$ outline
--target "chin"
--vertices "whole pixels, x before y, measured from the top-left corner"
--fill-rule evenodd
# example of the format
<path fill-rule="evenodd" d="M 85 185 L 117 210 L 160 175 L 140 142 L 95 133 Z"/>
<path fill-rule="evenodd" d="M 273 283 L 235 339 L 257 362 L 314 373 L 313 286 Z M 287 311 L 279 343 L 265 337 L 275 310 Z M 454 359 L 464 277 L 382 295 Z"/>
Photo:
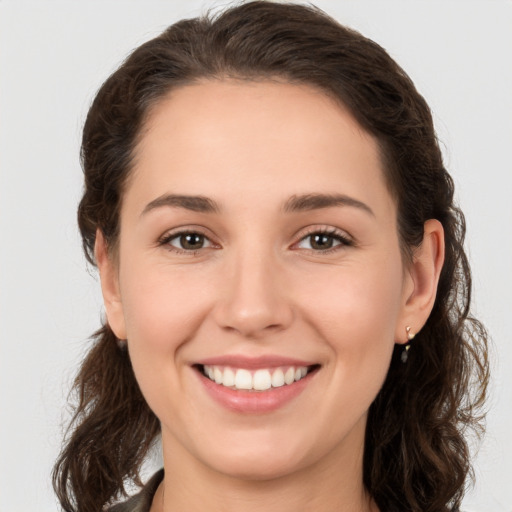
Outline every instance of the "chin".
<path fill-rule="evenodd" d="M 281 478 L 300 470 L 308 464 L 308 458 L 303 443 L 296 442 L 292 443 L 285 443 L 280 439 L 270 440 L 255 439 L 251 442 L 234 440 L 218 452 L 205 454 L 205 461 L 208 466 L 215 471 L 224 475 L 243 480 L 263 481 Z"/>
<path fill-rule="evenodd" d="M 238 456 L 227 460 L 219 461 L 211 468 L 217 472 L 236 479 L 250 481 L 266 481 L 279 479 L 287 476 L 301 469 L 301 464 L 293 460 L 275 457 L 271 458 L 258 456 L 251 457 L 247 456 Z"/>

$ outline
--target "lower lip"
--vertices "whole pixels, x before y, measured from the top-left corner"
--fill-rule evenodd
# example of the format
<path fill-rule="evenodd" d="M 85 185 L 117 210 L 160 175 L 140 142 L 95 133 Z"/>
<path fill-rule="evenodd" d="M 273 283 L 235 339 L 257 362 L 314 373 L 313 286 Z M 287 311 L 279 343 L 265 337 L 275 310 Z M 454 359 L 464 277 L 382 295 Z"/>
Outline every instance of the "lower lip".
<path fill-rule="evenodd" d="M 313 374 L 308 374 L 303 378 L 291 384 L 263 391 L 249 391 L 232 389 L 218 384 L 208 378 L 198 371 L 197 373 L 202 383 L 206 390 L 215 401 L 230 410 L 241 413 L 252 414 L 261 414 L 274 411 L 282 407 L 295 398 L 304 390 L 311 380 Z"/>

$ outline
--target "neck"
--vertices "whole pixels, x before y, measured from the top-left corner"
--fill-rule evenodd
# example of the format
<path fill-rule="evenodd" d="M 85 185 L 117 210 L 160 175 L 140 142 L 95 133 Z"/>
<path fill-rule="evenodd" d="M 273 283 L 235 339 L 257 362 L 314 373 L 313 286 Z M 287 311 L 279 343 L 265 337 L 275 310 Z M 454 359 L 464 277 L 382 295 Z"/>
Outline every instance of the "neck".
<path fill-rule="evenodd" d="M 167 450 L 164 439 L 164 463 L 166 475 L 154 499 L 151 512 L 197 512 L 206 510 L 228 512 L 262 512 L 304 512 L 314 510 L 318 512 L 379 512 L 377 507 L 364 488 L 362 474 L 362 463 L 363 445 L 353 446 L 352 452 L 341 458 L 337 452 L 333 457 L 325 457 L 321 461 L 287 475 L 263 480 L 238 478 L 218 472 L 198 462 L 193 458 L 178 456 L 174 442 L 171 450 Z"/>

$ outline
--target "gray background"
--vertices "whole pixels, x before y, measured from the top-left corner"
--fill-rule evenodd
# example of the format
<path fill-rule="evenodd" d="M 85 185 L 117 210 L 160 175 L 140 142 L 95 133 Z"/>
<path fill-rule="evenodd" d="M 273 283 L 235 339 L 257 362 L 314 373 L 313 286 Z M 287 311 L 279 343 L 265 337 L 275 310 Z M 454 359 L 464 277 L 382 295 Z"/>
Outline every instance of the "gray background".
<path fill-rule="evenodd" d="M 50 486 L 49 472 L 60 447 L 62 424 L 67 419 L 66 396 L 74 373 L 87 345 L 86 338 L 99 326 L 101 303 L 97 276 L 88 270 L 82 255 L 74 216 L 81 189 L 81 173 L 78 161 L 80 131 L 88 105 L 100 84 L 129 51 L 179 18 L 193 16 L 215 3 L 194 1 L 18 1 L 0 1 L 0 512 L 58 510 Z M 461 0 L 339 1 L 318 0 L 316 4 L 344 23 L 354 27 L 383 45 L 411 76 L 432 107 L 448 167 L 456 180 L 458 200 L 467 216 L 469 253 L 473 267 L 476 311 L 493 335 L 493 377 L 487 435 L 476 462 L 477 486 L 465 500 L 465 511 L 512 512 L 512 347 L 510 329 L 505 328 L 512 315 L 512 185 L 510 149 L 512 145 L 512 2 L 508 0 Z"/>

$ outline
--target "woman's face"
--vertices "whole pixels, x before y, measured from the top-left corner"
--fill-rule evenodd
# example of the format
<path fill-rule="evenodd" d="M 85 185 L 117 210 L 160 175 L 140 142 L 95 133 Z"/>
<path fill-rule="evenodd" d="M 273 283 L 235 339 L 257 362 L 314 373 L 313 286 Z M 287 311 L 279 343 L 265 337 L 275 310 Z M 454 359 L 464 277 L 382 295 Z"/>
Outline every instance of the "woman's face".
<path fill-rule="evenodd" d="M 164 451 L 178 468 L 193 467 L 248 478 L 272 478 L 326 463 L 361 465 L 367 411 L 386 377 L 395 340 L 404 339 L 406 302 L 413 285 L 402 264 L 396 222 L 396 207 L 386 187 L 376 143 L 347 112 L 322 93 L 310 87 L 273 82 L 225 81 L 206 81 L 175 90 L 152 111 L 136 153 L 135 166 L 123 199 L 118 257 L 111 270 L 113 285 L 104 284 L 109 322 L 119 338 L 126 338 L 135 374 L 147 402 L 161 421 Z"/>

